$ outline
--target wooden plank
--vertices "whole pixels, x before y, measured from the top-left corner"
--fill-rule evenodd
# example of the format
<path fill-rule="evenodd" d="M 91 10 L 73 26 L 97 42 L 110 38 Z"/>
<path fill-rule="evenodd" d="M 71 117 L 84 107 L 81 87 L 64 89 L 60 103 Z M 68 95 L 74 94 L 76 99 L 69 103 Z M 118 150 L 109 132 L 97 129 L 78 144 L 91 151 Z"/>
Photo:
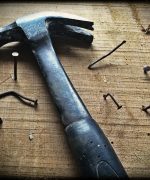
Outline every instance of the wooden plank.
<path fill-rule="evenodd" d="M 42 3 L 6 3 L 0 4 L 0 26 L 5 25 L 24 15 L 40 11 L 60 11 L 79 15 L 94 21 L 95 25 L 93 45 L 89 48 L 77 46 L 65 45 L 57 41 L 55 47 L 60 59 L 63 64 L 65 69 L 78 92 L 82 98 L 94 119 L 98 122 L 111 142 L 126 170 L 130 177 L 150 177 L 150 117 L 140 110 L 142 105 L 149 105 L 150 100 L 149 91 L 150 87 L 149 76 L 144 76 L 142 68 L 145 65 L 149 65 L 150 53 L 150 41 L 149 36 L 141 32 L 141 23 L 144 27 L 148 27 L 150 16 L 150 5 L 145 3 L 91 3 L 84 3 L 68 2 L 64 3 L 56 2 L 46 2 Z M 59 116 L 48 92 L 35 60 L 29 49 L 23 46 L 9 46 L 3 47 L 0 51 L 0 92 L 11 90 L 15 90 L 25 95 L 34 99 L 38 98 L 39 105 L 37 109 L 22 105 L 19 101 L 12 97 L 10 97 L 0 100 L 0 116 L 5 120 L 0 131 L 0 174 L 4 175 L 34 177 L 79 177 L 79 169 L 68 147 Z M 126 39 L 127 43 L 106 59 L 97 65 L 95 70 L 91 71 L 87 69 L 88 64 L 98 58 L 105 54 L 122 41 Z M 13 75 L 13 63 L 11 53 L 14 49 L 20 52 L 18 67 L 18 81 L 15 83 L 10 76 Z M 102 95 L 108 92 L 113 93 L 117 100 L 123 105 L 123 109 L 117 110 L 110 99 L 105 103 Z M 29 141 L 29 135 L 31 131 L 33 134 L 33 140 Z"/>

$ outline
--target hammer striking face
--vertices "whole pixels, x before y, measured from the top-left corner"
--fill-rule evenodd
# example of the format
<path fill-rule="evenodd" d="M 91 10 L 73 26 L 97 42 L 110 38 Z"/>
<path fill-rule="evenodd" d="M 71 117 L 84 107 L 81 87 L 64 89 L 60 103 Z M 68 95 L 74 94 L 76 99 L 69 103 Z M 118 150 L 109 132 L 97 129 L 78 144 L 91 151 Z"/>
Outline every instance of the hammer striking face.
<path fill-rule="evenodd" d="M 85 172 L 84 175 L 91 177 L 97 178 L 104 177 L 127 177 L 126 173 L 122 165 L 108 140 L 101 129 L 93 119 L 70 81 L 59 60 L 56 54 L 52 45 L 51 38 L 55 38 L 55 36 L 68 36 L 80 40 L 84 41 L 89 44 L 92 43 L 93 37 L 90 33 L 83 29 L 93 30 L 92 26 L 93 22 L 84 19 L 79 17 L 66 14 L 62 14 L 45 12 L 43 13 L 39 13 L 24 17 L 19 19 L 15 22 L 5 27 L 0 29 L 0 44 L 1 46 L 9 42 L 14 41 L 21 41 L 29 43 L 32 51 L 35 56 L 40 67 L 42 73 L 46 81 L 49 91 L 52 96 L 60 114 L 61 120 L 65 128 L 66 135 L 67 135 L 70 146 L 76 158 Z"/>

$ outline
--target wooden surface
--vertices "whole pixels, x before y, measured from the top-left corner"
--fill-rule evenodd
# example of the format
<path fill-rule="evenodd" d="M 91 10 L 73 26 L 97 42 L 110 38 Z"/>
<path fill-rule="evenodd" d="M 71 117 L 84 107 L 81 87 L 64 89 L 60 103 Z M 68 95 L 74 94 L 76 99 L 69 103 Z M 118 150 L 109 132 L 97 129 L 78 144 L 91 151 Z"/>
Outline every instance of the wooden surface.
<path fill-rule="evenodd" d="M 94 38 L 93 45 L 89 47 L 72 46 L 69 44 L 56 43 L 55 47 L 60 59 L 63 64 L 65 69 L 71 80 L 93 117 L 99 124 L 104 131 L 110 141 L 130 177 L 150 177 L 150 116 L 141 111 L 141 105 L 150 105 L 150 76 L 144 76 L 143 69 L 143 65 L 150 65 L 150 36 L 141 32 L 141 24 L 146 28 L 150 22 L 150 4 L 138 3 L 131 4 L 127 3 L 60 3 L 50 3 L 8 3 L 0 4 L 0 26 L 3 26 L 24 15 L 40 11 L 60 11 L 79 15 L 94 21 Z M 33 177 L 79 177 L 79 170 L 76 163 L 69 150 L 59 116 L 48 92 L 35 60 L 30 51 L 23 46 L 9 45 L 0 49 L 0 92 L 11 90 L 15 90 L 20 93 L 34 99 L 38 99 L 39 104 L 37 109 L 26 106 L 21 103 L 13 97 L 9 97 L 0 100 L 0 116 L 4 121 L 0 131 L 0 174 L 3 175 Z M 91 71 L 87 69 L 88 64 L 98 58 L 104 55 L 117 45 L 124 40 L 128 42 L 102 62 L 97 65 L 95 70 Z M 13 74 L 13 61 L 11 54 L 13 50 L 21 52 L 18 61 L 18 82 L 14 82 L 11 77 Z M 112 93 L 119 103 L 123 105 L 123 109 L 117 110 L 109 97 L 106 103 L 103 99 L 103 94 L 108 92 Z M 33 133 L 33 140 L 29 140 L 29 133 Z"/>

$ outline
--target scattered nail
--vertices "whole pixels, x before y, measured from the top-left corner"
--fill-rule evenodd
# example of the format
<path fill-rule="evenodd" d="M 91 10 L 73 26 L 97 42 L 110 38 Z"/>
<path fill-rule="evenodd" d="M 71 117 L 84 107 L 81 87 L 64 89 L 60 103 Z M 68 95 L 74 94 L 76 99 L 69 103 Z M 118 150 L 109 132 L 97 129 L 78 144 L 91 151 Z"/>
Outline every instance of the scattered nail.
<path fill-rule="evenodd" d="M 109 53 L 103 56 L 99 59 L 92 63 L 88 66 L 88 69 L 92 69 L 92 66 L 96 64 L 98 62 L 105 58 L 111 54 L 115 51 L 121 46 L 125 43 L 127 42 L 125 40 L 123 41 L 109 52 Z"/>
<path fill-rule="evenodd" d="M 148 113 L 148 109 L 150 109 L 150 105 L 145 107 L 143 104 L 142 109 L 142 111 L 146 112 L 147 113 Z"/>
<path fill-rule="evenodd" d="M 150 71 L 150 66 L 144 66 L 143 68 L 144 74 L 147 74 L 148 71 Z"/>
<path fill-rule="evenodd" d="M 36 107 L 37 107 L 38 103 L 38 100 L 33 100 L 22 95 L 14 91 L 8 91 L 6 92 L 5 92 L 1 94 L 0 95 L 0 99 L 8 96 L 13 96 L 17 98 L 23 103 L 29 106 Z"/>
<path fill-rule="evenodd" d="M 108 92 L 105 96 L 105 94 L 103 95 L 104 99 L 105 101 L 108 95 L 109 96 L 110 96 L 113 101 L 116 105 L 118 109 L 122 108 L 122 105 L 119 105 L 118 103 L 113 96 L 109 93 Z"/>
<path fill-rule="evenodd" d="M 12 55 L 14 58 L 14 79 L 16 82 L 17 78 L 17 58 L 19 55 L 19 53 L 17 52 L 13 52 Z"/>

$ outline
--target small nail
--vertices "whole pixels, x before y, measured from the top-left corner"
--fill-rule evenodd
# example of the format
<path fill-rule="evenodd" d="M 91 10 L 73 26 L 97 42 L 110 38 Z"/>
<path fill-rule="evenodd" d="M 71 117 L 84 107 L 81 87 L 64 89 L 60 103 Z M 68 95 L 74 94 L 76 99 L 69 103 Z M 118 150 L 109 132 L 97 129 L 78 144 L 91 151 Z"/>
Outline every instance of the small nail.
<path fill-rule="evenodd" d="M 17 98 L 23 103 L 25 104 L 36 108 L 38 104 L 38 100 L 34 100 L 30 98 L 26 97 L 22 95 L 17 92 L 13 91 L 7 91 L 3 93 L 0 93 L 0 99 L 8 96 L 13 96 Z"/>
<path fill-rule="evenodd" d="M 124 40 L 123 41 L 109 52 L 105 55 L 100 58 L 89 65 L 88 64 L 88 69 L 91 70 L 92 70 L 92 67 L 97 63 L 105 58 L 110 55 L 114 52 L 125 43 L 127 42 Z"/>
<path fill-rule="evenodd" d="M 118 109 L 122 108 L 122 105 L 119 105 L 118 103 L 113 96 L 109 93 L 108 93 L 105 95 L 104 93 L 103 97 L 105 101 L 107 97 L 110 96 L 113 101 L 116 105 Z"/>
<path fill-rule="evenodd" d="M 14 58 L 14 79 L 16 82 L 17 78 L 17 58 L 19 55 L 19 53 L 17 52 L 13 52 L 12 55 Z"/>

